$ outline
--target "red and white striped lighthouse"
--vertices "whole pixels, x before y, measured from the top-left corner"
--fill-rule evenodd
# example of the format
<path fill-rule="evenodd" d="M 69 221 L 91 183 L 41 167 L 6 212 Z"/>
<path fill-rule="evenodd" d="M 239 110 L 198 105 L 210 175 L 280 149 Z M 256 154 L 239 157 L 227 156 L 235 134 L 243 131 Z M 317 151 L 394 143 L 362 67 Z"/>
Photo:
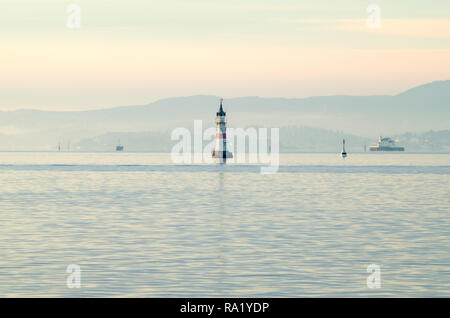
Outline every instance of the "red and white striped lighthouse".
<path fill-rule="evenodd" d="M 223 109 L 222 103 L 224 99 L 220 99 L 220 106 L 219 110 L 216 114 L 216 140 L 215 147 L 212 153 L 212 157 L 219 159 L 219 163 L 226 163 L 226 158 L 233 158 L 232 153 L 227 150 L 226 127 L 226 114 Z"/>

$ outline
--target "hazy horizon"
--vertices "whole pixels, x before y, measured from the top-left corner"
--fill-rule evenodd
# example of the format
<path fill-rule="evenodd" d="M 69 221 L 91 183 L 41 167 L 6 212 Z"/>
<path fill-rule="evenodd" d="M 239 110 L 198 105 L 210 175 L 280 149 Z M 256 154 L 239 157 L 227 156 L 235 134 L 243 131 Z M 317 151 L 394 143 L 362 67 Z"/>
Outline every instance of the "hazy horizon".
<path fill-rule="evenodd" d="M 363 146 L 373 144 L 379 135 L 397 137 L 409 151 L 431 152 L 446 152 L 450 150 L 450 110 L 446 103 L 450 98 L 450 81 L 439 81 L 413 88 L 394 96 L 320 96 L 302 99 L 248 97 L 225 99 L 224 106 L 227 113 L 229 127 L 280 127 L 281 151 L 308 151 L 319 152 L 336 150 L 344 137 L 348 142 L 348 151 L 361 151 Z M 218 97 L 205 95 L 164 99 L 147 105 L 127 106 L 89 111 L 63 112 L 30 110 L 1 112 L 0 121 L 0 150 L 54 150 L 60 143 L 65 150 L 70 144 L 72 150 L 114 150 L 118 140 L 122 140 L 128 151 L 169 151 L 173 143 L 170 139 L 171 131 L 178 127 L 192 128 L 194 120 L 202 120 L 204 128 L 213 126 L 219 101 Z"/>

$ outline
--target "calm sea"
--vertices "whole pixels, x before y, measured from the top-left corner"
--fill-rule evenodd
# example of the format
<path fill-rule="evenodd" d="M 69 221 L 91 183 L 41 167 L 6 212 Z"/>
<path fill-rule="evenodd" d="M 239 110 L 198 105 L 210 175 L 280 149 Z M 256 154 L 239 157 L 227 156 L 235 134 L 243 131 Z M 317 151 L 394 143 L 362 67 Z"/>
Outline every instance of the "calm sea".
<path fill-rule="evenodd" d="M 104 296 L 145 297 L 168 296 L 180 297 L 207 296 L 285 296 L 289 297 L 308 296 L 450 296 L 450 154 L 399 154 L 377 153 L 351 154 L 345 161 L 334 154 L 298 154 L 282 155 L 279 173 L 263 176 L 255 165 L 173 165 L 168 154 L 134 153 L 72 153 L 2 152 L 0 159 L 0 296 L 56 296 L 67 297 Z M 67 288 L 67 268 L 69 264 L 78 264 L 81 270 L 81 288 Z M 381 288 L 370 289 L 367 285 L 367 268 L 371 263 L 380 266 Z"/>

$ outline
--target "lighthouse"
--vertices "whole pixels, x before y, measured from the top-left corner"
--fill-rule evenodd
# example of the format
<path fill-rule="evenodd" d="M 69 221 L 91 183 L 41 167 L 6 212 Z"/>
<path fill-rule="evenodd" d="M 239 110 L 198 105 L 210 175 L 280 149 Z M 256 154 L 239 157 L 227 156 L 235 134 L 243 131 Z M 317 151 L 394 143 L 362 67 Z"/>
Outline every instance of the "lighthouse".
<path fill-rule="evenodd" d="M 216 114 L 216 132 L 215 147 L 212 153 L 212 157 L 218 159 L 219 163 L 224 164 L 227 158 L 233 158 L 232 153 L 227 150 L 226 129 L 226 114 L 223 109 L 223 98 L 220 101 L 220 106 L 219 110 Z"/>

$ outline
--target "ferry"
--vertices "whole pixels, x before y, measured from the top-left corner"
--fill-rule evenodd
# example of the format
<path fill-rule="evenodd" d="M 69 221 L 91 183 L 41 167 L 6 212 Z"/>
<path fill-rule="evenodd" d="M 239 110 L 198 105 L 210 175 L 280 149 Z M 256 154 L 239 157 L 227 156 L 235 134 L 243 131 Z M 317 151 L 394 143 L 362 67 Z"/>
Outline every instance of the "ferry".
<path fill-rule="evenodd" d="M 384 137 L 380 136 L 378 140 L 378 142 L 376 146 L 370 146 L 369 149 L 371 151 L 405 151 L 405 147 L 396 146 L 396 144 L 394 140 L 388 137 Z"/>

